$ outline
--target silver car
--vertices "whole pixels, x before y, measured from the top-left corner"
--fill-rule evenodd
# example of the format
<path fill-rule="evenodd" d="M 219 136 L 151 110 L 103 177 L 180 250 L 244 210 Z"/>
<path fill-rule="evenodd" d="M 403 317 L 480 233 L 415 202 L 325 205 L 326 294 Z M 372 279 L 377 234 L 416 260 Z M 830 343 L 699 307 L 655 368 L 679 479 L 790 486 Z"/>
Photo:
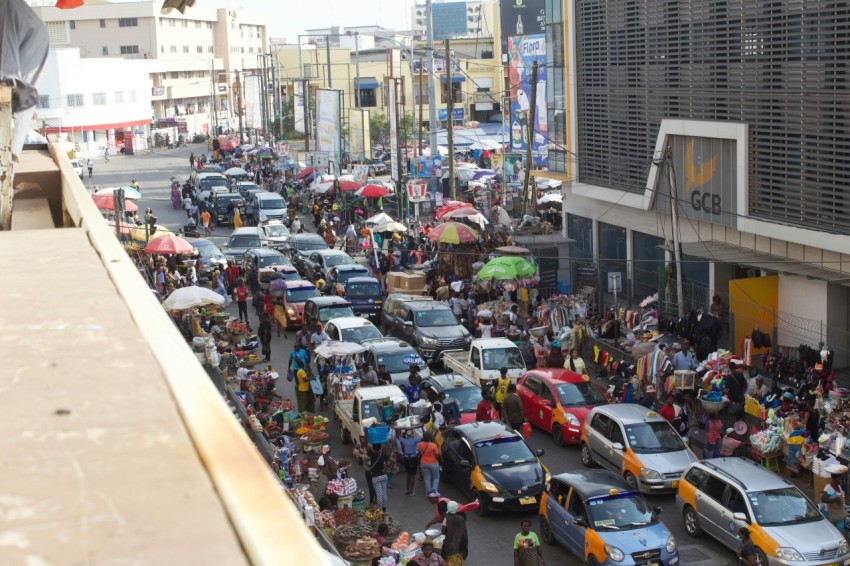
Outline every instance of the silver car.
<path fill-rule="evenodd" d="M 676 503 L 689 535 L 696 537 L 708 534 L 732 550 L 739 550 L 741 543 L 737 536 L 738 530 L 744 526 L 750 530 L 759 566 L 837 565 L 850 563 L 850 547 L 840 532 L 822 515 L 814 504 L 792 483 L 749 460 L 740 458 L 716 458 L 695 463 L 689 467 L 679 485 Z"/>
<path fill-rule="evenodd" d="M 637 404 L 615 404 L 595 407 L 586 418 L 582 433 L 581 458 L 585 466 L 599 465 L 623 477 L 632 488 L 646 493 L 675 492 L 680 478 L 686 468 L 697 459 L 668 421 L 657 413 Z"/>
<path fill-rule="evenodd" d="M 227 258 L 235 260 L 239 263 L 247 250 L 262 247 L 264 241 L 258 227 L 242 227 L 233 231 L 230 238 L 227 243 L 223 246 L 222 250 Z"/>

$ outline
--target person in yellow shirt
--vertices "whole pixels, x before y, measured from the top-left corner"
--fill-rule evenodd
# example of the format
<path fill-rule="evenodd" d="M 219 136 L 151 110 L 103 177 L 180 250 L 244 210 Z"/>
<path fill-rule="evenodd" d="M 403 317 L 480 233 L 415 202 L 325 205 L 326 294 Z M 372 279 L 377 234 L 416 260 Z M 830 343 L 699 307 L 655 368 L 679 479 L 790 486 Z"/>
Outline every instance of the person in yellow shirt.
<path fill-rule="evenodd" d="M 299 412 L 306 412 L 310 413 L 314 412 L 313 394 L 310 385 L 310 381 L 307 372 L 303 369 L 299 369 L 296 373 L 297 388 L 296 391 L 296 398 Z"/>
<path fill-rule="evenodd" d="M 500 370 L 500 377 L 496 379 L 495 388 L 495 407 L 498 412 L 501 413 L 501 407 L 505 397 L 507 395 L 509 386 L 511 383 L 511 378 L 507 376 L 507 368 L 503 366 Z"/>
<path fill-rule="evenodd" d="M 208 210 L 204 210 L 200 215 L 201 223 L 204 230 L 204 235 L 206 236 L 210 235 L 210 226 L 211 216 Z"/>

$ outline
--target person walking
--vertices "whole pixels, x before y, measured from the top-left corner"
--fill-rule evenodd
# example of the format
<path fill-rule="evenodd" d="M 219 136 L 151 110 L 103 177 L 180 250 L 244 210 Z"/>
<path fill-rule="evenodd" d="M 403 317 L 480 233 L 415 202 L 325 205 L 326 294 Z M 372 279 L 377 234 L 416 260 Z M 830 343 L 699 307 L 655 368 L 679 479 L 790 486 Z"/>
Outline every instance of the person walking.
<path fill-rule="evenodd" d="M 91 179 L 93 175 L 93 170 L 94 164 L 91 158 L 87 160 L 88 178 Z"/>
<path fill-rule="evenodd" d="M 397 439 L 405 471 L 407 475 L 406 480 L 406 490 L 405 494 L 409 496 L 415 496 L 414 492 L 416 476 L 419 468 L 419 461 L 417 453 L 417 445 L 419 440 L 415 435 L 413 429 L 403 429 L 401 434 Z"/>
<path fill-rule="evenodd" d="M 190 152 L 189 160 L 190 170 L 194 169 L 195 161 L 194 151 L 191 154 Z"/>
<path fill-rule="evenodd" d="M 739 538 L 741 542 L 741 546 L 738 552 L 739 562 L 740 566 L 756 566 L 757 562 L 757 556 L 754 545 L 751 540 L 749 530 L 745 527 L 741 527 L 738 532 Z"/>
<path fill-rule="evenodd" d="M 539 540 L 536 534 L 531 531 L 531 521 L 525 519 L 521 521 L 521 532 L 516 535 L 514 541 L 514 566 L 544 566 L 545 562 Z"/>
<path fill-rule="evenodd" d="M 500 370 L 500 377 L 496 379 L 495 388 L 495 409 L 500 412 L 505 398 L 508 393 L 508 390 L 511 383 L 511 378 L 507 376 L 507 368 L 503 366 Z"/>
<path fill-rule="evenodd" d="M 204 235 L 208 237 L 211 233 L 210 228 L 210 224 L 211 216 L 208 210 L 204 209 L 200 214 L 201 224 L 204 230 Z"/>
<path fill-rule="evenodd" d="M 510 425 L 516 431 L 521 432 L 523 423 L 525 422 L 522 401 L 516 392 L 516 385 L 511 383 L 508 388 L 508 394 L 506 395 L 502 404 L 502 418 L 505 423 Z"/>
<path fill-rule="evenodd" d="M 271 321 L 269 316 L 264 313 L 261 319 L 258 329 L 258 337 L 261 343 L 261 350 L 266 362 L 270 361 L 271 349 Z"/>
<path fill-rule="evenodd" d="M 441 457 L 439 449 L 437 445 L 433 440 L 433 435 L 435 432 L 426 436 L 422 441 L 417 444 L 417 454 L 423 479 L 425 493 L 438 491 L 440 475 L 440 465 Z"/>
<path fill-rule="evenodd" d="M 236 284 L 234 290 L 234 298 L 238 307 L 238 312 L 239 322 L 244 322 L 247 326 L 248 322 L 248 310 L 247 305 L 248 293 L 248 289 L 241 278 L 236 281 Z"/>
<path fill-rule="evenodd" d="M 442 554 L 445 559 L 448 566 L 463 566 L 464 562 L 468 555 L 468 532 L 466 526 L 466 521 L 464 517 L 458 514 L 459 504 L 454 501 L 450 501 L 447 505 L 447 511 L 443 523 L 442 532 L 445 537 L 442 549 Z"/>
<path fill-rule="evenodd" d="M 384 511 L 386 511 L 387 505 L 387 486 L 388 478 L 385 470 L 388 465 L 388 456 L 381 443 L 378 445 L 370 445 L 367 449 L 369 460 L 369 468 L 375 493 L 377 505 Z"/>

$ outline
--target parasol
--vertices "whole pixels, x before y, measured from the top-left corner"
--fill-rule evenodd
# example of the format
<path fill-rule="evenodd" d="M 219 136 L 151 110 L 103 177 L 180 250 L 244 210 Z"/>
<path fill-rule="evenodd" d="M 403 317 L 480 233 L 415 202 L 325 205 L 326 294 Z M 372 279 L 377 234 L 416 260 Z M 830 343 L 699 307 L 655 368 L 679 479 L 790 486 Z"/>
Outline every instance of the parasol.
<path fill-rule="evenodd" d="M 360 197 L 373 198 L 377 198 L 389 195 L 391 193 L 383 187 L 378 185 L 372 184 L 367 184 L 356 191 L 355 194 Z"/>
<path fill-rule="evenodd" d="M 446 214 L 451 211 L 463 208 L 470 207 L 470 203 L 459 201 L 455 201 L 450 200 L 444 201 L 445 203 L 435 214 L 434 219 L 439 220 Z"/>
<path fill-rule="evenodd" d="M 142 243 L 146 242 L 145 233 L 145 226 L 134 226 L 130 226 L 129 234 L 133 240 Z M 148 240 L 164 236 L 172 236 L 176 235 L 172 231 L 165 227 L 160 225 L 156 225 L 156 232 L 151 233 L 149 229 L 148 236 Z"/>
<path fill-rule="evenodd" d="M 389 223 L 395 221 L 391 216 L 385 213 L 381 212 L 367 219 L 365 222 L 368 225 L 373 225 Z"/>
<path fill-rule="evenodd" d="M 215 304 L 219 305 L 224 304 L 225 298 L 221 295 L 205 287 L 195 286 L 191 286 L 174 290 L 163 303 L 163 307 L 169 310 L 185 310 L 191 308 L 208 304 Z"/>
<path fill-rule="evenodd" d="M 224 171 L 224 175 L 229 176 L 248 176 L 248 174 L 243 168 L 239 167 L 233 167 Z"/>
<path fill-rule="evenodd" d="M 145 252 L 149 253 L 166 254 L 190 253 L 195 249 L 192 245 L 184 239 L 177 236 L 167 235 L 154 238 L 149 242 L 145 248 Z"/>
<path fill-rule="evenodd" d="M 298 173 L 297 178 L 299 180 L 303 179 L 308 176 L 310 175 L 314 172 L 314 168 L 312 167 L 308 167 L 303 169 Z"/>
<path fill-rule="evenodd" d="M 517 246 L 510 245 L 496 248 L 495 252 L 496 251 L 502 254 L 507 255 L 522 255 L 532 253 L 529 249 Z"/>
<path fill-rule="evenodd" d="M 500 143 L 493 140 L 487 139 L 477 141 L 470 145 L 468 149 L 475 150 L 494 150 L 499 149 L 503 146 Z"/>
<path fill-rule="evenodd" d="M 357 343 L 349 342 L 344 342 L 328 340 L 315 347 L 314 352 L 317 357 L 326 359 L 334 357 L 347 356 L 355 355 L 366 351 L 367 348 Z"/>
<path fill-rule="evenodd" d="M 339 180 L 338 183 L 339 190 L 345 192 L 356 191 L 360 188 L 359 184 L 353 181 L 343 180 Z"/>
<path fill-rule="evenodd" d="M 536 272 L 536 266 L 524 258 L 516 256 L 502 256 L 494 259 L 488 262 L 478 273 L 478 279 L 514 279 L 534 276 Z"/>
<path fill-rule="evenodd" d="M 113 195 L 96 195 L 91 198 L 99 210 L 115 210 Z M 124 210 L 127 212 L 134 212 L 138 210 L 138 206 L 131 201 L 125 199 L 124 206 Z"/>
<path fill-rule="evenodd" d="M 124 189 L 125 193 L 125 199 L 134 200 L 141 199 L 142 195 L 140 191 L 134 187 L 128 186 L 123 186 L 121 187 L 114 187 L 99 189 L 96 193 L 95 191 L 95 196 L 107 196 L 111 198 L 114 192 L 120 189 Z"/>
<path fill-rule="evenodd" d="M 406 232 L 407 228 L 404 224 L 395 221 L 391 221 L 376 225 L 372 229 L 373 231 L 378 233 L 385 232 Z"/>
<path fill-rule="evenodd" d="M 455 222 L 447 222 L 436 226 L 427 236 L 429 240 L 444 243 L 450 243 L 454 244 L 475 242 L 478 238 L 478 233 L 471 228 L 462 224 Z"/>

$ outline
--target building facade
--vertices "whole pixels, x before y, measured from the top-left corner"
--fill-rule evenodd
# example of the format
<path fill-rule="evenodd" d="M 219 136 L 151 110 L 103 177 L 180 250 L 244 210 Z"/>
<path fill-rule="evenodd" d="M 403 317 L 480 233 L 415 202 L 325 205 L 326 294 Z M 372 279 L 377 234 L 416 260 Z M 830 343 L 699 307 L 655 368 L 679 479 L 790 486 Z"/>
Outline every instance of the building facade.
<path fill-rule="evenodd" d="M 779 346 L 792 350 L 802 344 L 818 348 L 822 343 L 834 347 L 839 365 L 847 365 L 850 348 L 850 214 L 847 210 L 850 132 L 843 124 L 850 110 L 848 62 L 850 47 L 841 37 L 850 21 L 850 6 L 843 3 L 778 1 L 770 11 L 754 3 L 649 0 L 645 2 L 553 0 L 546 9 L 550 43 L 562 36 L 564 78 L 548 87 L 563 91 L 564 108 L 550 108 L 550 116 L 563 111 L 566 130 L 566 163 L 541 175 L 565 179 L 564 200 L 566 235 L 575 242 L 570 246 L 572 287 L 585 283 L 604 290 L 608 273 L 620 273 L 624 282 L 620 296 L 635 302 L 656 291 L 669 298 L 674 313 L 680 300 L 689 309 L 708 308 L 714 294 L 728 307 L 730 343 L 737 351 L 740 339 L 757 327 L 772 333 Z M 674 242 L 681 244 L 684 297 L 677 299 L 670 283 L 675 280 Z M 679 230 L 674 238 L 672 213 L 675 204 Z M 611 295 L 601 294 L 603 302 L 610 303 Z"/>
<path fill-rule="evenodd" d="M 432 4 L 432 21 L 435 42 L 447 38 L 483 36 L 481 37 L 499 37 L 498 23 L 499 3 L 495 0 L 446 1 L 434 0 Z M 413 32 L 423 38 L 425 37 L 428 13 L 424 0 L 418 0 L 411 8 L 410 19 Z"/>

